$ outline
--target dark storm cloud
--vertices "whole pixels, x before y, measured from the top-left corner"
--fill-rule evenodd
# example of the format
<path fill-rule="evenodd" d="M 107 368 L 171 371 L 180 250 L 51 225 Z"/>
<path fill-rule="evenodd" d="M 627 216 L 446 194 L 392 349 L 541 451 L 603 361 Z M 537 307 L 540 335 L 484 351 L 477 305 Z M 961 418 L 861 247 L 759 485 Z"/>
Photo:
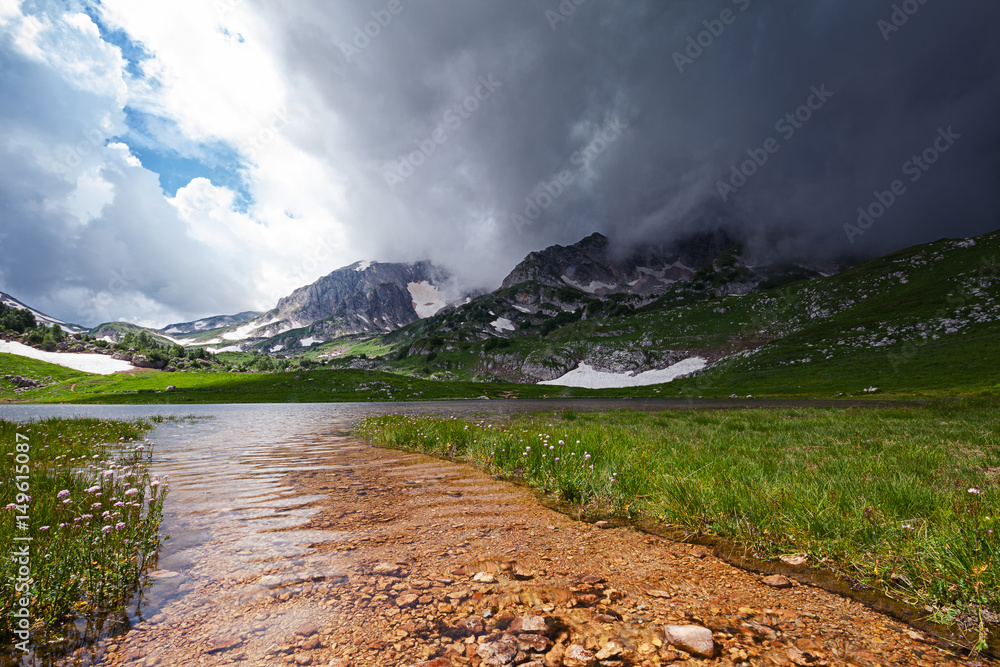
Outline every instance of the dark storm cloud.
<path fill-rule="evenodd" d="M 1000 5 L 977 1 L 909 0 L 905 2 L 738 0 L 659 2 L 540 1 L 534 2 L 337 2 L 256 5 L 281 33 L 286 70 L 303 98 L 318 99 L 316 135 L 301 138 L 302 144 L 350 172 L 350 227 L 356 244 L 376 256 L 414 259 L 424 255 L 455 267 L 467 280 L 494 283 L 526 252 L 553 242 L 571 243 L 597 229 L 624 243 L 661 241 L 686 231 L 722 226 L 746 235 L 759 250 L 826 256 L 848 252 L 864 256 L 939 237 L 980 233 L 998 226 L 997 118 L 1000 114 Z M 905 193 L 851 245 L 844 228 L 896 179 L 907 179 Z M 932 145 L 941 127 L 961 136 L 915 183 L 902 173 L 904 162 Z M 744 183 L 730 171 L 755 156 L 761 163 Z M 500 84 L 487 97 L 472 101 L 484 77 Z"/>

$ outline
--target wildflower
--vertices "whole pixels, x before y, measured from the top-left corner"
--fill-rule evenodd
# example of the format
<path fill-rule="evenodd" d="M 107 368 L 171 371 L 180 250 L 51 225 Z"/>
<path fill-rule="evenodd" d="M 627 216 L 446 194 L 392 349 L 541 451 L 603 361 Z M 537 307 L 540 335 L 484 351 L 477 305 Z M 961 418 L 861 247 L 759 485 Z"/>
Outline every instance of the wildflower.
<path fill-rule="evenodd" d="M 975 488 L 969 488 L 967 493 L 974 494 L 980 494 L 981 492 L 979 489 Z"/>
<path fill-rule="evenodd" d="M 15 504 L 11 503 L 5 506 L 6 511 L 7 510 L 11 510 L 16 509 L 17 506 Z"/>
<path fill-rule="evenodd" d="M 589 469 L 593 470 L 594 469 L 594 465 L 592 463 L 589 467 Z"/>
<path fill-rule="evenodd" d="M 105 478 L 112 476 L 113 476 L 114 472 L 113 470 L 109 469 L 110 470 L 106 470 L 102 473 Z"/>
<path fill-rule="evenodd" d="M 109 525 L 102 527 L 101 532 L 105 534 L 113 530 L 113 527 Z"/>
<path fill-rule="evenodd" d="M 561 438 L 558 442 L 559 445 L 563 445 L 565 444 L 563 440 Z"/>
<path fill-rule="evenodd" d="M 558 462 L 561 459 L 558 457 L 557 456 L 554 460 Z"/>
<path fill-rule="evenodd" d="M 124 527 L 125 529 L 126 524 L 123 522 L 119 522 L 115 524 L 115 529 L 121 531 Z"/>
<path fill-rule="evenodd" d="M 72 500 L 68 498 L 64 500 L 63 499 L 63 504 L 69 504 L 71 501 Z"/>
<path fill-rule="evenodd" d="M 91 507 L 92 509 L 97 510 L 101 508 L 102 504 L 99 502 L 92 504 Z"/>
<path fill-rule="evenodd" d="M 121 507 L 125 505 L 125 503 L 121 501 L 119 501 L 114 504 L 114 507 Z"/>
<path fill-rule="evenodd" d="M 134 488 L 129 488 L 125 493 L 126 496 L 132 496 L 137 494 L 138 493 L 138 489 L 133 487 Z"/>
<path fill-rule="evenodd" d="M 91 494 L 99 492 L 101 488 L 100 486 L 92 486 L 85 490 L 85 492 Z"/>
<path fill-rule="evenodd" d="M 93 518 L 93 515 L 91 514 L 83 514 L 80 518 L 85 519 L 83 520 L 88 520 Z"/>
<path fill-rule="evenodd" d="M 591 456 L 590 454 L 585 452 L 585 454 L 584 459 L 587 460 L 591 458 Z"/>
<path fill-rule="evenodd" d="M 61 490 L 57 495 L 57 499 L 63 499 L 69 497 L 70 493 L 68 490 Z"/>
<path fill-rule="evenodd" d="M 50 527 L 46 525 L 47 526 L 41 526 L 39 527 L 39 531 L 45 531 L 49 530 Z"/>
<path fill-rule="evenodd" d="M 59 526 L 60 528 L 64 528 L 69 524 L 64 523 L 60 523 Z"/>

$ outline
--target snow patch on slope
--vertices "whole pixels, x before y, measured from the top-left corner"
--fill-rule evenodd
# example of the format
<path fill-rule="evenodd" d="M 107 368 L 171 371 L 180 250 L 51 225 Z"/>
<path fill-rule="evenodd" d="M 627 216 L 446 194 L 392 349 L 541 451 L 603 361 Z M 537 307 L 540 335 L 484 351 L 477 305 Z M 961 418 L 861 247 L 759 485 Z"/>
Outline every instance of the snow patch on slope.
<path fill-rule="evenodd" d="M 371 266 L 373 262 L 370 260 L 365 260 L 357 263 L 354 270 L 360 272 L 367 270 Z"/>
<path fill-rule="evenodd" d="M 103 375 L 108 375 L 118 372 L 132 370 L 136 368 L 126 361 L 114 359 L 106 355 L 83 353 L 61 353 L 41 351 L 17 342 L 0 341 L 0 353 L 7 353 L 25 357 L 85 372 Z"/>
<path fill-rule="evenodd" d="M 514 331 L 515 327 L 511 320 L 501 317 L 491 323 L 491 327 L 492 326 L 499 332 L 506 331 Z"/>
<path fill-rule="evenodd" d="M 437 287 L 425 281 L 418 282 L 411 282 L 407 284 L 407 288 L 413 300 L 413 306 L 419 318 L 423 319 L 434 315 L 447 305 Z"/>
<path fill-rule="evenodd" d="M 264 323 L 257 323 L 251 322 L 243 325 L 232 331 L 225 332 L 220 336 L 225 340 L 234 341 L 249 338 L 254 331 L 263 327 L 278 323 L 281 319 L 276 318 Z"/>
<path fill-rule="evenodd" d="M 599 389 L 608 388 L 617 388 L 652 385 L 669 382 L 679 377 L 705 368 L 707 364 L 706 360 L 700 357 L 690 357 L 664 369 L 650 370 L 635 375 L 631 372 L 621 374 L 598 371 L 583 362 L 575 369 L 556 379 L 538 382 L 537 384 Z"/>
<path fill-rule="evenodd" d="M 301 339 L 299 343 L 302 347 L 306 347 L 310 346 L 315 343 L 322 342 L 322 339 L 316 338 L 311 336 L 306 338 Z"/>
<path fill-rule="evenodd" d="M 595 293 L 599 289 L 613 289 L 616 285 L 602 283 L 598 281 L 592 281 L 589 286 L 585 286 L 571 279 L 568 276 L 564 275 L 560 277 L 566 284 L 591 294 Z"/>

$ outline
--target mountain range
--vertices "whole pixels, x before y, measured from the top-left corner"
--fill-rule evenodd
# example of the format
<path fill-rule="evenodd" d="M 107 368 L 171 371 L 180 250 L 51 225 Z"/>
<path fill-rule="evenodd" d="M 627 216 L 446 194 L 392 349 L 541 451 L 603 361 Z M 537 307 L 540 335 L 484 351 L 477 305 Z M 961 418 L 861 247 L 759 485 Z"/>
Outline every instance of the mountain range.
<path fill-rule="evenodd" d="M 992 351 L 1000 337 L 1000 299 L 995 258 L 1000 252 L 1000 232 L 969 239 L 942 239 L 847 268 L 796 263 L 769 263 L 747 255 L 740 243 L 721 234 L 701 234 L 659 247 L 623 250 L 598 233 L 569 246 L 556 245 L 528 254 L 491 293 L 464 293 L 446 271 L 427 262 L 405 264 L 362 261 L 334 271 L 280 300 L 274 309 L 172 324 L 150 334 L 163 343 L 282 357 L 303 357 L 339 368 L 377 370 L 449 380 L 544 382 L 575 372 L 611 373 L 632 377 L 685 362 L 696 376 L 725 378 L 726 386 L 739 386 L 746 377 L 764 378 L 793 393 L 806 373 L 841 382 L 895 371 L 901 363 L 918 383 L 928 382 L 970 355 L 980 360 L 979 373 L 989 373 Z M 107 323 L 88 331 L 113 342 L 142 328 L 128 323 Z M 935 372 L 909 362 L 913 358 L 936 361 Z M 55 323 L 55 319 L 36 313 L 43 322 Z M 4 294 L 5 302 L 25 306 Z"/>

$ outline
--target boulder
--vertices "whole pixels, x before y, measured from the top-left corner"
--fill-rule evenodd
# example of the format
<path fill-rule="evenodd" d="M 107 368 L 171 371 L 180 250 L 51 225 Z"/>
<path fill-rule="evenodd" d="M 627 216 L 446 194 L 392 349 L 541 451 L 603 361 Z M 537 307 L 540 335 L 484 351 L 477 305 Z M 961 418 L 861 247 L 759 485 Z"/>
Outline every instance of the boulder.
<path fill-rule="evenodd" d="M 706 658 L 712 657 L 715 652 L 715 648 L 712 631 L 704 627 L 693 625 L 678 626 L 674 625 L 664 625 L 664 641 L 671 645 L 695 656 Z"/>
<path fill-rule="evenodd" d="M 166 361 L 151 361 L 145 355 L 136 354 L 130 359 L 133 366 L 140 368 L 159 369 L 163 369 L 166 365 Z"/>

